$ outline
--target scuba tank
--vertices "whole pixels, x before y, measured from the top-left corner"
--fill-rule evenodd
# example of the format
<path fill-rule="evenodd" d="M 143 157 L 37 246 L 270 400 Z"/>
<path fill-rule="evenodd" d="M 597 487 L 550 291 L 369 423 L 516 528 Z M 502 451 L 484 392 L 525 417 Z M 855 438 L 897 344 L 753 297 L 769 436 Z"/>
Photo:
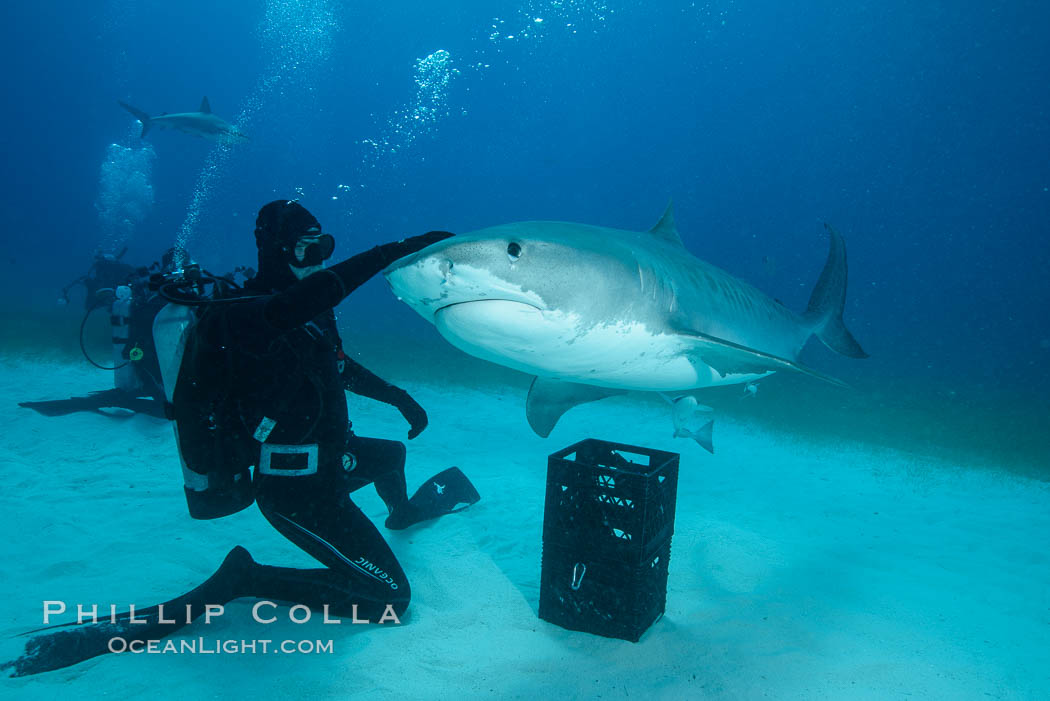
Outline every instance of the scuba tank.
<path fill-rule="evenodd" d="M 159 311 L 153 321 L 153 334 L 167 402 L 171 403 L 178 378 L 188 332 L 196 320 L 196 316 L 191 308 L 170 302 Z"/>
<path fill-rule="evenodd" d="M 152 268 L 135 268 L 119 261 L 126 249 L 116 256 L 99 253 L 90 271 L 63 289 L 60 303 L 69 304 L 68 292 L 74 285 L 83 284 L 86 291 L 84 316 L 81 322 L 79 337 L 80 348 L 86 360 L 99 369 L 114 372 L 114 387 L 132 396 L 149 395 L 160 400 L 159 374 L 152 351 L 151 334 L 153 315 L 159 308 L 145 283 Z M 85 330 L 92 315 L 99 309 L 107 309 L 109 314 L 111 354 L 112 363 L 104 364 L 92 358 L 85 344 Z"/>
<path fill-rule="evenodd" d="M 135 395 L 142 390 L 143 386 L 135 370 L 134 364 L 124 355 L 129 339 L 129 330 L 133 298 L 131 286 L 121 285 L 114 289 L 115 296 L 110 308 L 110 316 L 114 373 L 114 387 Z"/>
<path fill-rule="evenodd" d="M 254 501 L 250 468 L 257 460 L 258 450 L 241 425 L 236 405 L 223 378 L 228 372 L 205 366 L 216 357 L 198 330 L 202 322 L 207 325 L 209 306 L 238 299 L 216 300 L 184 292 L 187 286 L 199 291 L 201 278 L 199 270 L 195 279 L 167 276 L 151 281 L 151 288 L 156 289 L 170 302 L 157 314 L 153 324 L 153 335 L 166 398 L 168 418 L 172 420 L 183 473 L 185 498 L 191 517 L 204 520 L 230 515 L 250 506 Z M 221 285 L 217 282 L 214 294 L 220 294 Z"/>

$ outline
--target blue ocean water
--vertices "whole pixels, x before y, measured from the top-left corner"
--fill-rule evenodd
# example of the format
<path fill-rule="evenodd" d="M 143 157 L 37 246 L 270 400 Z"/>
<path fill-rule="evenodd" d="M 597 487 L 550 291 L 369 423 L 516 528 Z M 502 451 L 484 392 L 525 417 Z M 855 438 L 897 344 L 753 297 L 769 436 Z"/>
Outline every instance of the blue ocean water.
<path fill-rule="evenodd" d="M 359 3 L 335 0 L 241 0 L 226 2 L 6 3 L 0 11 L 7 109 L 0 114 L 5 213 L 0 354 L 83 361 L 76 335 L 84 309 L 77 289 L 66 307 L 55 305 L 61 289 L 88 269 L 95 254 L 127 251 L 125 261 L 148 265 L 177 242 L 215 273 L 254 263 L 253 218 L 270 199 L 299 198 L 337 239 L 336 260 L 383 242 L 435 229 L 463 232 L 510 221 L 551 218 L 635 230 L 652 227 L 672 198 L 679 229 L 689 250 L 801 311 L 827 254 L 826 221 L 844 234 L 851 268 L 845 320 L 871 358 L 844 359 L 815 344 L 803 353 L 804 362 L 853 385 L 846 391 L 799 377 L 770 377 L 754 401 L 740 402 L 739 388 L 711 391 L 705 401 L 734 419 L 764 423 L 774 435 L 828 435 L 1050 480 L 1050 323 L 1050 230 L 1050 6 L 1037 2 L 807 2 L 548 0 Z M 391 378 L 496 388 L 509 383 L 520 401 L 529 379 L 460 354 L 376 279 L 339 308 L 344 338 L 371 368 Z M 116 103 L 121 100 L 153 114 L 196 110 L 203 96 L 251 140 L 228 148 L 159 128 L 142 140 L 138 123 Z M 528 432 L 522 415 L 502 423 Z M 613 435 L 616 426 L 594 425 L 595 434 Z M 99 389 L 111 386 L 112 376 L 99 371 Z M 530 445 L 538 463 L 546 448 Z"/>
<path fill-rule="evenodd" d="M 851 275 L 846 320 L 872 357 L 860 364 L 811 348 L 804 359 L 872 393 L 848 399 L 860 410 L 905 405 L 938 418 L 952 412 L 961 423 L 938 434 L 949 445 L 961 434 L 984 436 L 982 447 L 1049 455 L 1030 434 L 1048 418 L 1050 344 L 1047 228 L 1050 212 L 1048 80 L 1050 9 L 1037 2 L 929 3 L 618 2 L 595 0 L 361 4 L 318 0 L 159 4 L 104 2 L 5 6 L 7 81 L 3 133 L 6 222 L 3 287 L 12 319 L 33 320 L 23 333 L 4 334 L 9 345 L 76 350 L 69 329 L 76 315 L 55 310 L 56 291 L 87 269 L 95 252 L 128 249 L 127 261 L 147 264 L 178 240 L 213 271 L 253 262 L 253 215 L 267 200 L 299 197 L 338 238 L 337 256 L 431 228 L 463 231 L 527 218 L 578 221 L 636 230 L 651 227 L 670 198 L 689 249 L 798 309 L 803 308 L 825 254 L 824 220 L 847 238 Z M 194 111 L 205 94 L 217 114 L 241 126 L 251 143 L 226 150 L 183 134 L 159 130 L 140 140 L 136 121 L 116 104 L 120 99 L 151 113 Z M 356 296 L 355 327 L 439 342 L 377 282 Z"/>
<path fill-rule="evenodd" d="M 1046 227 L 1050 204 L 1046 29 L 1050 12 L 1042 3 L 806 3 L 544 1 L 443 4 L 394 2 L 375 7 L 311 0 L 157 6 L 112 0 L 98 4 L 56 3 L 4 7 L 9 96 L 3 131 L 7 227 L 3 282 L 13 317 L 69 321 L 55 315 L 54 292 L 87 268 L 95 251 L 129 250 L 128 261 L 147 264 L 177 240 L 213 270 L 252 262 L 252 218 L 260 205 L 277 197 L 300 197 L 338 237 L 337 255 L 435 227 L 461 231 L 522 219 L 560 219 L 633 229 L 648 228 L 671 197 L 689 249 L 798 309 L 803 306 L 825 253 L 821 222 L 829 221 L 846 236 L 851 268 L 847 320 L 872 357 L 855 364 L 812 349 L 806 359 L 863 387 L 956 407 L 960 415 L 1012 412 L 1008 425 L 1045 423 L 1050 385 Z M 217 114 L 242 126 L 252 142 L 229 150 L 177 133 L 156 131 L 143 141 L 118 99 L 154 113 L 194 110 L 206 94 Z M 427 333 L 379 284 L 362 291 L 362 315 L 394 321 L 392 332 Z M 43 346 L 61 346 L 63 335 L 41 336 Z"/>
<path fill-rule="evenodd" d="M 922 4 L 811 3 L 804 9 L 725 2 L 660 4 L 583 2 L 459 3 L 454 12 L 434 4 L 397 2 L 370 9 L 317 1 L 152 7 L 120 2 L 7 8 L 9 79 L 4 143 L 9 203 L 10 259 L 49 261 L 16 281 L 35 289 L 46 269 L 62 280 L 105 242 L 98 205 L 109 144 L 152 149 L 152 204 L 125 237 L 142 259 L 171 242 L 183 224 L 211 146 L 178 134 L 158 133 L 144 142 L 129 137 L 133 120 L 115 104 L 119 98 L 154 113 L 193 110 L 206 93 L 218 115 L 242 119 L 253 142 L 228 154 L 211 183 L 189 243 L 240 245 L 230 258 L 251 257 L 249 219 L 262 200 L 297 194 L 342 233 L 340 252 L 405 232 L 441 225 L 463 230 L 498 221 L 553 217 L 641 228 L 655 219 L 670 196 L 694 252 L 754 278 L 765 255 L 778 261 L 768 288 L 805 280 L 823 253 L 819 222 L 829 219 L 847 234 L 854 274 L 850 305 L 876 358 L 910 348 L 938 350 L 937 371 L 954 374 L 972 361 L 954 348 L 968 336 L 994 356 L 983 376 L 1020 375 L 1026 359 L 1037 357 L 1047 292 L 1039 277 L 1048 255 L 1038 236 L 1047 214 L 1047 98 L 1046 8 L 1037 3 Z M 448 58 L 428 72 L 416 63 L 441 50 Z"/>

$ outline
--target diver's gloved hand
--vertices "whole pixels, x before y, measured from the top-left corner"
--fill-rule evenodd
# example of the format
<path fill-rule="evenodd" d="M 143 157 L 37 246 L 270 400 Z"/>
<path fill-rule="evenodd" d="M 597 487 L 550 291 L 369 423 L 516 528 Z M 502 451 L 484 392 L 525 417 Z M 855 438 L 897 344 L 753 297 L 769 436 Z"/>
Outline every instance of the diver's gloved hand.
<path fill-rule="evenodd" d="M 394 405 L 410 425 L 410 429 L 408 433 L 408 439 L 411 440 L 418 436 L 428 425 L 428 418 L 424 409 L 406 392 L 402 391 L 401 396 Z"/>
<path fill-rule="evenodd" d="M 425 234 L 404 239 L 379 246 L 388 265 L 394 261 L 423 249 L 433 244 L 454 236 L 452 232 L 442 231 L 432 231 Z"/>

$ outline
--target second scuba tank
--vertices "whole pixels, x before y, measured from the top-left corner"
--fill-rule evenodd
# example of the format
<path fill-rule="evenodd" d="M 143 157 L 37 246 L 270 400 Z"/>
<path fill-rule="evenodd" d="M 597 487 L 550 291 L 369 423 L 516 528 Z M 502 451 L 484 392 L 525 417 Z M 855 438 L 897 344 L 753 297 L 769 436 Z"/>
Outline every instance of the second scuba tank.
<path fill-rule="evenodd" d="M 190 307 L 169 303 L 158 312 L 153 323 L 153 333 L 157 356 L 161 372 L 161 377 L 168 403 L 172 402 L 175 386 L 179 376 L 179 371 L 185 347 L 187 333 L 195 320 L 194 312 Z"/>
<path fill-rule="evenodd" d="M 193 333 L 198 322 L 197 314 L 188 306 L 170 303 L 157 314 L 153 326 L 154 341 L 161 371 L 169 416 L 172 420 L 184 478 L 184 491 L 190 515 L 196 519 L 215 519 L 238 512 L 254 503 L 250 470 L 253 459 L 245 438 L 229 418 L 230 408 L 225 387 L 218 383 L 208 383 L 196 365 L 202 357 L 198 347 L 200 339 Z"/>
<path fill-rule="evenodd" d="M 115 296 L 110 309 L 111 340 L 113 352 L 114 386 L 129 393 L 136 393 L 142 390 L 142 385 L 135 371 L 134 362 L 125 356 L 126 349 L 129 339 L 129 330 L 132 302 L 132 289 L 126 285 L 120 285 L 114 289 Z"/>

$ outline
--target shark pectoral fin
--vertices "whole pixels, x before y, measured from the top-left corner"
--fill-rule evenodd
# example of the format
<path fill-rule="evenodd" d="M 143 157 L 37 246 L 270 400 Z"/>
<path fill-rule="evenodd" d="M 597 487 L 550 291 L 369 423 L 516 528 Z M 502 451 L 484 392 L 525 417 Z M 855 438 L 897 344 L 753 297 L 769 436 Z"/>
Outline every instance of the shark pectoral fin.
<path fill-rule="evenodd" d="M 526 414 L 529 425 L 537 435 L 547 438 L 564 412 L 578 405 L 625 393 L 624 389 L 614 389 L 567 382 L 555 379 L 536 377 L 531 385 L 526 403 Z"/>
<path fill-rule="evenodd" d="M 688 339 L 693 348 L 688 352 L 724 376 L 731 374 L 760 374 L 782 370 L 798 372 L 840 387 L 850 387 L 845 382 L 807 367 L 799 363 L 753 349 L 728 341 L 697 332 L 680 332 L 681 337 Z"/>

